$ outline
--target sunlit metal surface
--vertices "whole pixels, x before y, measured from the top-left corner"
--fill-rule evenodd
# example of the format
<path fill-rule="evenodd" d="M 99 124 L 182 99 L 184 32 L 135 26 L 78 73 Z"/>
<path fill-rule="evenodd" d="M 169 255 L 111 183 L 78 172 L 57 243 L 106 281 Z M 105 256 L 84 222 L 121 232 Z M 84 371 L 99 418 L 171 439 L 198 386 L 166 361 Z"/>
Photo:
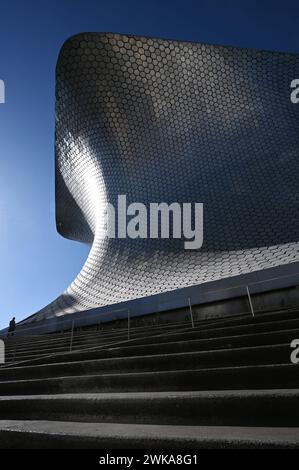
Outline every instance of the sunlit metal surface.
<path fill-rule="evenodd" d="M 72 37 L 63 47 L 57 64 L 56 105 L 56 213 L 58 231 L 65 237 L 91 244 L 91 250 L 86 263 L 76 279 L 59 298 L 39 312 L 35 318 L 41 319 L 119 302 L 299 261 L 298 247 L 299 107 L 290 102 L 290 82 L 299 75 L 299 58 L 294 55 L 111 34 L 88 33 Z M 181 240 L 101 239 L 106 201 L 116 204 L 117 194 L 126 194 L 129 202 L 204 202 L 204 245 L 199 251 L 185 250 Z"/>

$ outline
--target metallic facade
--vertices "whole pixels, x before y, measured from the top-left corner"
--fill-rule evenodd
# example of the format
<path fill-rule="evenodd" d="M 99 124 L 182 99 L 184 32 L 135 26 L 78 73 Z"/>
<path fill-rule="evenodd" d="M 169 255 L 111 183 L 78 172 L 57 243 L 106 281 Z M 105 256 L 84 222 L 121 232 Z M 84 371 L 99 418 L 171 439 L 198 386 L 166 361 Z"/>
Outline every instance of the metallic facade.
<path fill-rule="evenodd" d="M 56 101 L 56 220 L 59 233 L 68 238 L 90 244 L 91 248 L 87 261 L 78 276 L 60 297 L 36 314 L 35 319 L 42 319 L 120 302 L 299 261 L 298 245 L 299 169 L 299 107 L 290 102 L 290 82 L 299 76 L 299 57 L 294 55 L 113 34 L 87 33 L 72 37 L 63 45 L 57 66 Z M 183 240 L 117 239 L 102 239 L 105 202 L 116 204 L 118 194 L 126 194 L 129 202 L 204 202 L 204 245 L 199 251 L 184 250 Z"/>

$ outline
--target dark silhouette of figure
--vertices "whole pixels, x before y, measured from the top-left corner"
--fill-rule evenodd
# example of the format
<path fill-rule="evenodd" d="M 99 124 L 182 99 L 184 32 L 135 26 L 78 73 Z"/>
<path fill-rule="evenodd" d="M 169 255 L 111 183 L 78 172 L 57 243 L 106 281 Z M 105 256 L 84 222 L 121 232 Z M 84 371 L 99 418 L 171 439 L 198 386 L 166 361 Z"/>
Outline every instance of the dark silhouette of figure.
<path fill-rule="evenodd" d="M 14 332 L 16 328 L 16 324 L 15 317 L 13 317 L 9 324 L 8 333 L 7 332 L 7 337 L 15 335 L 14 334 Z"/>

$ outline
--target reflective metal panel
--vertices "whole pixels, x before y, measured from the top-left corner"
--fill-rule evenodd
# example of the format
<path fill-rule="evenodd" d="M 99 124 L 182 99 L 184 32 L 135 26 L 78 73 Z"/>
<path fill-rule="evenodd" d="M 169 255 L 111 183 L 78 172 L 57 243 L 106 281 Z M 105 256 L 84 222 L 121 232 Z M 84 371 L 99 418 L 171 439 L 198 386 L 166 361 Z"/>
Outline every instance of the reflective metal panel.
<path fill-rule="evenodd" d="M 92 245 L 89 256 L 80 274 L 60 297 L 37 314 L 39 318 L 46 318 L 141 297 L 299 261 L 298 244 L 299 107 L 290 101 L 290 82 L 299 76 L 299 57 L 294 55 L 113 34 L 89 33 L 73 37 L 63 45 L 57 66 L 56 101 L 56 213 L 58 230 L 63 236 Z M 129 202 L 202 202 L 204 206 L 204 244 L 200 250 L 185 250 L 182 239 L 101 239 L 106 201 L 116 204 L 118 194 L 126 194 Z"/>

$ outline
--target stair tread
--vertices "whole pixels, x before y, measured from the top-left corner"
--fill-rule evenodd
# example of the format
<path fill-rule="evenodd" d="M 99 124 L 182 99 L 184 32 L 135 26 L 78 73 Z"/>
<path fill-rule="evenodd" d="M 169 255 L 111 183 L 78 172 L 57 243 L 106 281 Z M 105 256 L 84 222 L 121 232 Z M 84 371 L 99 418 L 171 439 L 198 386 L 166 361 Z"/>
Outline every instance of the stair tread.
<path fill-rule="evenodd" d="M 87 347 L 73 351 L 57 352 L 65 340 L 58 337 L 54 340 L 44 338 L 34 344 L 20 342 L 15 354 L 10 342 L 11 355 L 6 356 L 19 361 L 5 365 L 0 371 L 0 440 L 2 448 L 69 448 L 160 448 L 255 448 L 264 447 L 299 448 L 299 379 L 296 367 L 290 361 L 290 341 L 299 336 L 299 320 L 293 311 L 291 319 L 271 315 L 258 319 L 244 318 L 233 318 L 217 322 L 176 329 L 171 325 L 144 334 L 146 328 L 136 332 L 129 342 L 125 337 L 125 333 L 110 331 L 100 339 L 101 333 L 95 333 L 101 344 L 92 347 L 93 333 L 80 333 L 80 341 L 88 336 Z M 41 355 L 51 348 L 51 353 Z"/>
<path fill-rule="evenodd" d="M 277 325 L 284 326 L 288 326 L 290 323 L 295 328 L 299 326 L 299 318 L 293 319 L 276 320 L 261 322 L 256 322 L 250 321 L 245 324 L 235 324 L 232 326 L 215 326 L 201 329 L 198 325 L 195 329 L 188 327 L 176 330 L 172 330 L 165 332 L 152 335 L 139 336 L 131 338 L 131 344 L 137 344 L 143 340 L 148 340 L 152 339 L 154 345 L 156 339 L 165 338 L 175 338 L 179 336 L 186 337 L 193 337 L 199 335 L 198 339 L 205 339 L 209 333 L 215 332 L 216 335 L 215 338 L 222 337 L 222 335 L 217 335 L 216 333 L 235 332 L 239 332 L 239 334 L 246 334 L 246 331 L 250 331 L 255 328 L 261 332 L 267 327 L 270 331 L 273 327 L 275 332 Z M 16 355 L 27 352 L 32 354 L 35 352 L 40 353 L 41 349 L 45 353 L 54 349 L 58 352 L 62 352 L 68 349 L 68 345 L 54 348 L 50 348 L 51 344 L 51 339 L 46 344 L 47 348 L 38 348 L 30 343 L 30 347 L 20 347 L 16 349 Z M 98 344 L 105 347 L 105 341 L 103 342 L 95 339 L 90 342 L 90 346 L 93 344 Z M 121 343 L 122 338 L 115 334 L 115 340 L 118 337 Z M 84 344 L 77 348 L 79 349 L 77 350 L 84 349 Z M 14 348 L 13 344 L 8 346 L 10 351 L 11 346 Z M 13 348 L 11 353 L 12 355 L 14 350 Z M 123 342 L 126 335 L 124 335 Z"/>
<path fill-rule="evenodd" d="M 236 355 L 241 352 L 252 352 L 268 350 L 273 350 L 281 348 L 290 348 L 289 343 L 279 343 L 281 344 L 260 345 L 256 346 L 229 348 L 225 348 L 176 352 L 172 352 L 170 353 L 164 352 L 153 354 L 147 354 L 127 356 L 121 356 L 106 357 L 95 359 L 86 359 L 54 363 L 49 364 L 31 365 L 20 366 L 12 365 L 8 368 L 0 369 L 0 379 L 3 371 L 28 370 L 37 369 L 41 370 L 50 368 L 54 369 L 57 368 L 80 365 L 107 363 L 112 363 L 118 361 L 124 362 L 133 360 L 140 361 L 147 359 L 159 359 L 174 358 L 199 356 L 218 355 L 228 353 L 232 355 Z"/>
<path fill-rule="evenodd" d="M 193 373 L 200 372 L 198 373 L 212 372 L 216 375 L 218 371 L 231 371 L 259 369 L 291 368 L 296 366 L 290 363 L 279 363 L 275 364 L 261 364 L 255 365 L 229 366 L 212 368 L 210 367 L 206 367 L 194 369 L 178 369 L 150 371 L 141 371 L 123 372 L 125 373 L 117 372 L 108 373 L 105 371 L 103 373 L 80 375 L 61 375 L 53 377 L 9 380 L 0 381 L 0 393 L 1 391 L 1 385 L 11 383 L 19 383 L 40 382 L 45 381 L 68 380 L 73 380 L 103 377 L 108 377 L 119 376 L 123 377 L 128 376 L 142 376 L 174 374 Z"/>
<path fill-rule="evenodd" d="M 166 391 L 132 392 L 121 392 L 75 393 L 49 394 L 21 395 L 0 396 L 0 401 L 5 401 L 12 400 L 16 401 L 23 400 L 68 400 L 72 399 L 79 400 L 92 400 L 101 401 L 109 399 L 110 400 L 118 400 L 123 399 L 127 400 L 132 399 L 146 399 L 150 400 L 161 399 L 190 398 L 216 398 L 237 397 L 246 399 L 250 397 L 294 397 L 299 396 L 299 388 L 292 389 L 276 389 L 226 390 L 182 391 Z"/>
<path fill-rule="evenodd" d="M 172 341 L 160 343 L 148 343 L 135 345 L 131 342 L 110 344 L 103 346 L 83 349 L 70 352 L 64 352 L 41 355 L 41 357 L 34 357 L 30 356 L 31 359 L 24 359 L 9 363 L 0 368 L 0 370 L 16 366 L 17 365 L 32 365 L 53 364 L 52 359 L 63 358 L 69 354 L 73 358 L 84 355 L 91 355 L 99 353 L 104 353 L 116 351 L 123 352 L 129 348 L 139 349 L 156 349 L 178 345 L 207 344 L 220 343 L 224 341 L 235 341 L 263 339 L 263 338 L 272 339 L 282 335 L 291 335 L 290 339 L 294 339 L 296 333 L 299 337 L 299 330 L 288 329 L 283 330 L 253 333 L 241 335 L 208 338 L 179 341 Z M 267 344 L 262 343 L 261 346 L 266 346 Z M 219 347 L 214 349 L 216 350 L 220 349 Z M 270 344 L 276 345 L 275 342 Z M 51 362 L 46 362 L 47 360 Z"/>
<path fill-rule="evenodd" d="M 173 445 L 178 440 L 181 446 L 186 444 L 223 445 L 247 446 L 254 445 L 268 445 L 294 447 L 299 447 L 299 428 L 293 427 L 255 427 L 233 426 L 192 426 L 128 424 L 112 423 L 92 423 L 33 420 L 29 421 L 23 420 L 2 420 L 0 424 L 0 433 L 19 434 L 23 435 L 29 434 L 32 440 L 35 436 L 44 435 L 48 437 L 79 438 L 83 446 L 88 438 L 97 441 L 99 447 L 107 448 L 106 438 L 111 441 L 122 442 L 124 445 L 133 441 L 137 443 L 168 443 Z"/>

